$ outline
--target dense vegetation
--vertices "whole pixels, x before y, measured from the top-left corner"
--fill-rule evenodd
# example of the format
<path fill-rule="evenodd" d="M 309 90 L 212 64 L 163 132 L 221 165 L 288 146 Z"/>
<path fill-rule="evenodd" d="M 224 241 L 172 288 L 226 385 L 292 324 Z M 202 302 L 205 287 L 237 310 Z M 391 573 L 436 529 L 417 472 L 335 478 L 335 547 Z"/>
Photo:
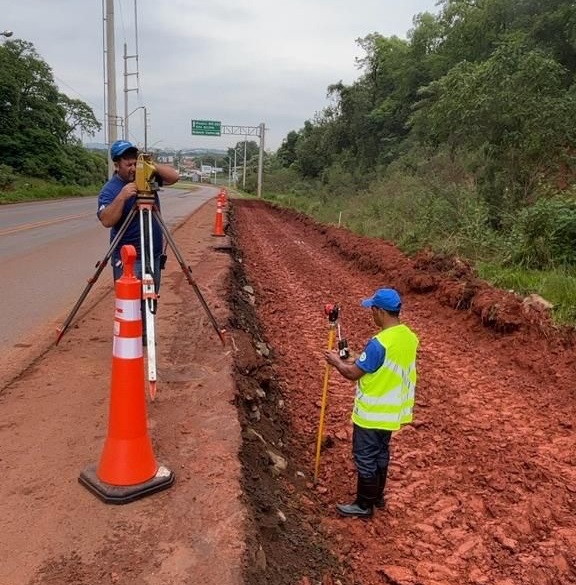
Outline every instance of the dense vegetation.
<path fill-rule="evenodd" d="M 574 187 L 576 121 L 576 5 L 570 0 L 441 0 L 438 14 L 418 14 L 406 40 L 374 33 L 358 41 L 365 55 L 356 61 L 361 74 L 354 84 L 335 83 L 328 88 L 331 104 L 300 129 L 289 133 L 277 153 L 268 159 L 265 189 L 269 196 L 331 222 L 339 221 L 362 233 L 392 239 L 408 252 L 428 246 L 438 251 L 465 255 L 501 284 L 526 291 L 539 287 L 535 271 L 551 270 L 558 285 L 550 294 L 567 312 L 574 311 L 576 248 L 576 204 Z"/>
<path fill-rule="evenodd" d="M 101 183 L 106 177 L 106 161 L 104 155 L 84 150 L 78 137 L 79 132 L 91 135 L 101 127 L 91 108 L 80 100 L 72 99 L 58 91 L 50 68 L 39 56 L 31 43 L 20 40 L 3 42 L 0 46 L 0 197 L 4 200 L 10 199 L 9 192 L 34 188 L 35 180 L 17 180 L 21 176 L 43 179 L 55 184 L 47 191 L 62 193 L 57 185 L 75 185 L 84 186 Z"/>
<path fill-rule="evenodd" d="M 265 196 L 301 209 L 324 221 L 339 222 L 361 233 L 391 239 L 409 253 L 428 246 L 437 251 L 460 254 L 474 260 L 480 272 L 501 286 L 524 292 L 539 291 L 555 303 L 560 317 L 576 320 L 576 253 L 575 143 L 576 97 L 576 5 L 570 0 L 440 0 L 437 13 L 417 14 L 406 40 L 373 33 L 358 41 L 364 55 L 356 61 L 361 75 L 352 85 L 336 82 L 327 89 L 331 104 L 297 131 L 290 132 L 276 153 L 265 156 Z M 77 133 L 92 134 L 99 126 L 90 107 L 78 100 L 72 100 L 58 91 L 50 69 L 28 42 L 14 41 L 0 45 L 0 202 L 17 199 L 20 193 L 33 193 L 34 197 L 57 196 L 72 185 L 100 184 L 106 177 L 105 156 L 82 149 Z M 247 176 L 238 183 L 248 191 L 256 191 L 258 147 L 252 140 L 247 147 Z M 243 167 L 243 141 L 217 163 L 227 170 L 234 160 Z M 51 181 L 50 189 L 36 186 L 36 178 Z"/>

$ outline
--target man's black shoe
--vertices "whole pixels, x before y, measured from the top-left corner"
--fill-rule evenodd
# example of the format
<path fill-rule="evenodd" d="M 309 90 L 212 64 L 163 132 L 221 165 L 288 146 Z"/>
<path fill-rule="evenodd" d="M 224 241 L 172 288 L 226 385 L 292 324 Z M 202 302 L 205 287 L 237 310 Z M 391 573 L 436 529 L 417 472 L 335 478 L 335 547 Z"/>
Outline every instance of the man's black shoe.
<path fill-rule="evenodd" d="M 347 517 L 370 518 L 373 514 L 373 510 L 372 506 L 364 508 L 355 502 L 351 504 L 337 504 L 336 507 L 340 515 Z"/>

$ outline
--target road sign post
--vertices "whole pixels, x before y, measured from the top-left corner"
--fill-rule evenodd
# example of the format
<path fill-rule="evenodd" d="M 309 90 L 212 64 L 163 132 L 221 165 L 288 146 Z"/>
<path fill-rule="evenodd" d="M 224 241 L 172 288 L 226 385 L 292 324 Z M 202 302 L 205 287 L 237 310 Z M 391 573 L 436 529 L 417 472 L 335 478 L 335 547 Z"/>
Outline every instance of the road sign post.
<path fill-rule="evenodd" d="M 247 136 L 258 136 L 260 140 L 257 187 L 257 196 L 261 198 L 262 190 L 263 158 L 264 158 L 265 125 L 263 122 L 258 126 L 244 126 L 222 125 L 220 121 L 204 120 L 191 120 L 192 135 L 211 136 L 219 136 L 228 134 L 235 135 L 244 135 L 245 139 L 244 164 L 244 169 L 243 184 L 244 184 L 246 173 L 246 140 Z"/>
<path fill-rule="evenodd" d="M 213 136 L 221 136 L 221 121 L 205 120 L 191 120 L 191 131 L 192 135 Z"/>

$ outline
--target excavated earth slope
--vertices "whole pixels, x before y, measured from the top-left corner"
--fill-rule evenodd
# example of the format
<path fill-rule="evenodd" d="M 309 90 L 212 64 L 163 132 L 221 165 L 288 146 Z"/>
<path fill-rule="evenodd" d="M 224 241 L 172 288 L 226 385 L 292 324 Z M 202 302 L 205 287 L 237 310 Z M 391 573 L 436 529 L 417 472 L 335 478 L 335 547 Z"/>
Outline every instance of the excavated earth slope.
<path fill-rule="evenodd" d="M 409 259 L 387 242 L 357 236 L 258 201 L 233 200 L 227 210 L 227 238 L 212 237 L 216 205 L 212 199 L 175 231 L 175 238 L 218 322 L 227 326 L 229 343 L 223 347 L 172 254 L 163 275 L 158 316 L 158 396 L 148 403 L 147 424 L 157 459 L 176 473 L 172 488 L 123 506 L 107 506 L 78 484 L 78 473 L 99 458 L 109 425 L 110 378 L 114 298 L 107 294 L 81 314 L 58 346 L 49 349 L 8 385 L 0 387 L 0 585 L 566 585 L 576 583 L 576 473 L 574 385 L 576 366 L 572 333 L 555 329 L 539 306 L 480 282 L 465 263 L 424 253 Z M 352 384 L 331 372 L 318 484 L 312 481 L 325 364 L 321 356 L 329 337 L 324 305 L 341 304 L 343 332 L 356 352 L 374 332 L 369 313 L 358 302 L 381 286 L 397 286 L 404 298 L 402 317 L 421 337 L 415 422 L 395 435 L 386 506 L 369 522 L 337 517 L 333 504 L 353 497 L 354 475 L 351 453 Z"/>
<path fill-rule="evenodd" d="M 235 246 L 235 282 L 243 287 L 233 295 L 235 326 L 249 332 L 257 349 L 252 358 L 236 361 L 236 378 L 243 405 L 245 489 L 253 498 L 254 521 L 260 526 L 260 538 L 250 546 L 255 561 L 249 569 L 251 583 L 336 583 L 414 585 L 512 585 L 525 584 L 556 585 L 576 583 L 576 542 L 575 357 L 571 331 L 557 331 L 543 310 L 509 292 L 496 290 L 476 278 L 467 264 L 425 253 L 409 259 L 385 241 L 360 237 L 342 229 L 319 225 L 304 216 L 257 201 L 234 201 L 230 229 Z M 351 424 L 349 419 L 354 393 L 352 384 L 331 371 L 319 483 L 312 483 L 324 370 L 321 352 L 329 340 L 324 304 L 337 302 L 342 306 L 341 325 L 352 349 L 358 352 L 375 330 L 369 313 L 358 303 L 382 285 L 397 287 L 403 296 L 402 319 L 418 333 L 421 341 L 418 362 L 419 377 L 414 423 L 394 435 L 386 505 L 371 521 L 338 518 L 333 504 L 352 498 L 356 480 L 351 455 Z"/>

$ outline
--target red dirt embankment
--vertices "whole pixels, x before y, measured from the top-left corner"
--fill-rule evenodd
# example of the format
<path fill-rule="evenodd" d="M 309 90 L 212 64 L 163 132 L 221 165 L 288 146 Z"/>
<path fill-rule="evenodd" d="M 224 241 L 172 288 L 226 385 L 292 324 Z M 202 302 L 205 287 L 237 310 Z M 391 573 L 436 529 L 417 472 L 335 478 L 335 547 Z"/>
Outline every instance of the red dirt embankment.
<path fill-rule="evenodd" d="M 177 473 L 171 489 L 125 506 L 106 506 L 76 482 L 81 470 L 98 459 L 107 430 L 114 295 L 108 295 L 74 324 L 58 347 L 53 347 L 0 392 L 0 461 L 4 469 L 0 486 L 0 585 L 240 585 L 378 585 L 566 585 L 576 583 L 576 473 L 574 385 L 576 361 L 570 335 L 556 331 L 542 312 L 475 279 L 467 264 L 423 254 L 410 260 L 386 242 L 355 236 L 344 230 L 318 225 L 303 216 L 258 202 L 232 201 L 231 240 L 213 238 L 214 200 L 197 211 L 174 236 L 218 322 L 227 325 L 232 343 L 222 348 L 205 313 L 172 255 L 163 276 L 158 321 L 158 398 L 148 405 L 148 422 L 157 458 Z M 398 287 L 404 298 L 403 318 L 421 337 L 415 423 L 395 435 L 386 508 L 368 522 L 337 518 L 333 504 L 352 498 L 354 486 L 349 417 L 353 396 L 353 386 L 332 372 L 319 485 L 311 485 L 324 367 L 322 353 L 329 336 L 324 304 L 341 303 L 343 332 L 356 352 L 374 332 L 369 314 L 358 302 L 383 285 Z"/>
<path fill-rule="evenodd" d="M 272 532 L 262 529 L 262 545 L 276 576 L 274 583 L 311 583 L 324 573 L 324 582 L 411 585 L 516 585 L 520 584 L 563 585 L 576 582 L 576 455 L 574 434 L 576 361 L 570 334 L 556 331 L 545 314 L 510 293 L 499 291 L 478 280 L 466 264 L 422 254 L 412 260 L 384 241 L 356 236 L 343 229 L 321 226 L 303 216 L 258 202 L 234 201 L 233 210 L 234 239 L 249 288 L 240 293 L 246 305 L 253 304 L 271 354 L 268 361 L 259 356 L 237 367 L 239 389 L 249 407 L 243 434 L 259 444 L 274 435 L 274 452 L 287 458 L 290 466 L 271 480 L 254 473 L 246 479 L 248 492 L 267 482 L 267 501 L 256 514 L 268 519 Z M 321 354 L 329 333 L 323 305 L 337 301 L 342 307 L 342 328 L 353 350 L 358 351 L 374 332 L 370 314 L 358 304 L 380 286 L 396 286 L 404 297 L 402 317 L 421 337 L 415 421 L 394 436 L 386 506 L 369 522 L 337 518 L 333 504 L 351 499 L 355 485 L 349 416 L 353 399 L 353 386 L 332 371 L 325 430 L 328 437 L 322 454 L 319 485 L 311 485 L 324 365 Z M 325 537 L 344 568 L 331 570 L 329 562 L 312 567 L 303 561 L 299 571 L 274 543 L 292 541 L 299 536 L 287 533 L 296 517 L 303 533 Z M 276 513 L 275 502 L 288 508 L 288 523 L 279 529 L 270 519 Z M 282 391 L 272 408 L 269 393 L 256 391 L 276 385 Z M 292 575 L 280 577 L 282 562 L 291 567 Z M 249 331 L 251 327 L 238 318 L 238 326 Z"/>

